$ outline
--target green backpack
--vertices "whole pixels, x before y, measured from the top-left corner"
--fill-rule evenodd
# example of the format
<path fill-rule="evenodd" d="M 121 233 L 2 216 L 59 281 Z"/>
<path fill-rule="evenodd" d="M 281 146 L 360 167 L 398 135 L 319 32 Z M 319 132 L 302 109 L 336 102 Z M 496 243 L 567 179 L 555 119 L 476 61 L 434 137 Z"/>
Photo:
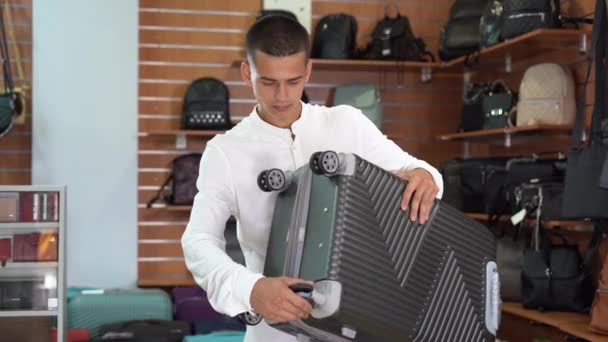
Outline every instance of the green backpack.
<path fill-rule="evenodd" d="M 357 84 L 343 85 L 336 87 L 333 105 L 350 105 L 360 110 L 382 131 L 383 113 L 382 105 L 380 101 L 380 92 L 377 85 L 362 83 Z"/>

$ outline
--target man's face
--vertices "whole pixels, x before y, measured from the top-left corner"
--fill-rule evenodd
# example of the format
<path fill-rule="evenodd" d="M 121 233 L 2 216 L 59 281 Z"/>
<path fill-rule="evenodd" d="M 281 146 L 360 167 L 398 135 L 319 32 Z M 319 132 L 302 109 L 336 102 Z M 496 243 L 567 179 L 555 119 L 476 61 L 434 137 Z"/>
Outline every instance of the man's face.
<path fill-rule="evenodd" d="M 292 121 L 298 118 L 301 109 L 300 101 L 305 85 L 309 78 L 311 70 L 311 60 L 306 61 L 306 52 L 300 52 L 289 56 L 279 57 L 269 55 L 260 51 L 255 51 L 255 64 L 251 59 L 241 64 L 241 71 L 244 82 L 253 88 L 254 95 L 260 107 L 260 111 L 264 118 L 276 122 Z"/>

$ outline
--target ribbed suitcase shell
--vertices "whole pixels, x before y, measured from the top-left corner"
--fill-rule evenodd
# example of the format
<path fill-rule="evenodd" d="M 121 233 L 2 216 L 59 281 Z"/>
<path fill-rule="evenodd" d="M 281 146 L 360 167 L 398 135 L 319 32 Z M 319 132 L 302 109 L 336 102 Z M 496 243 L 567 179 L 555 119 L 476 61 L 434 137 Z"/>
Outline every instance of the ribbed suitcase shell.
<path fill-rule="evenodd" d="M 80 294 L 73 297 L 68 304 L 68 329 L 77 328 L 88 329 L 92 338 L 99 337 L 99 327 L 104 324 L 122 321 L 152 319 L 171 320 L 173 315 L 173 310 L 172 303 L 168 295 L 163 290 L 118 290 L 106 291 L 101 294 Z"/>
<path fill-rule="evenodd" d="M 423 225 L 409 221 L 409 212 L 401 211 L 400 204 L 405 182 L 388 172 L 356 156 L 356 166 L 353 176 L 340 175 L 332 176 L 312 175 L 310 199 L 305 239 L 299 274 L 292 274 L 292 267 L 285 264 L 292 218 L 300 208 L 294 208 L 298 187 L 309 186 L 302 181 L 305 167 L 297 170 L 289 187 L 277 198 L 265 268 L 265 276 L 291 275 L 311 280 L 328 279 L 339 281 L 342 285 L 342 294 L 339 312 L 330 317 L 319 320 L 312 318 L 303 321 L 306 325 L 338 336 L 337 341 L 344 335 L 344 329 L 356 332 L 355 341 L 494 341 L 494 336 L 486 327 L 486 264 L 495 261 L 495 239 L 487 228 L 467 217 L 461 212 L 440 201 L 435 202 L 430 220 Z M 306 333 L 295 324 L 276 324 L 269 322 L 275 327 L 293 334 Z"/>

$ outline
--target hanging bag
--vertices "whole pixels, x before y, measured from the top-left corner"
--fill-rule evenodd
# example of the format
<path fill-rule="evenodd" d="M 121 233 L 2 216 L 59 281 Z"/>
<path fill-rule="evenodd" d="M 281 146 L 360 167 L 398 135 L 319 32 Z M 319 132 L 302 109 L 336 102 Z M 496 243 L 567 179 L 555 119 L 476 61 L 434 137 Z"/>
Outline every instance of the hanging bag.
<path fill-rule="evenodd" d="M 607 88 L 606 84 L 608 36 L 604 33 L 608 30 L 608 16 L 604 0 L 596 1 L 591 51 L 588 56 L 588 65 L 584 92 L 578 106 L 568 159 L 563 206 L 562 210 L 565 218 L 608 218 L 608 176 L 608 144 L 602 133 L 602 122 L 608 115 L 606 107 Z M 591 127 L 588 146 L 583 147 L 581 143 L 584 128 L 583 126 L 586 101 L 586 92 L 592 64 L 595 59 L 595 100 L 591 123 Z"/>
<path fill-rule="evenodd" d="M 0 4 L 0 56 L 2 59 L 2 65 L 4 80 L 4 92 L 0 94 L 0 137 L 6 135 L 11 129 L 17 116 L 21 114 L 23 108 L 22 104 L 23 104 L 21 96 L 15 90 L 12 77 L 5 26 L 4 19 L 4 5 Z"/>

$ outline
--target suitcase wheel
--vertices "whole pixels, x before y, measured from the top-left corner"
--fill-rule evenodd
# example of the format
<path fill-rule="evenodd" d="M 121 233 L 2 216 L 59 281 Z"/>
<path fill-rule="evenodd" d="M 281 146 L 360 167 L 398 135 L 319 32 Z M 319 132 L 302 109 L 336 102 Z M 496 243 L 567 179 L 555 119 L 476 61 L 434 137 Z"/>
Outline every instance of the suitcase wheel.
<path fill-rule="evenodd" d="M 337 153 L 333 151 L 326 151 L 324 152 L 317 152 L 312 155 L 310 159 L 310 167 L 313 173 L 320 175 L 334 175 L 338 170 L 340 164 L 339 157 Z"/>
<path fill-rule="evenodd" d="M 258 177 L 258 185 L 261 190 L 267 192 L 276 191 L 280 191 L 284 189 L 286 181 L 286 178 L 284 172 L 278 169 L 272 169 L 268 170 L 261 171 Z"/>
<path fill-rule="evenodd" d="M 319 167 L 319 156 L 320 156 L 322 152 L 316 152 L 312 154 L 309 161 L 309 165 L 311 169 L 314 174 L 321 175 L 322 173 Z"/>
<path fill-rule="evenodd" d="M 258 324 L 262 320 L 262 316 L 260 315 L 253 314 L 248 312 L 245 312 L 238 315 L 237 314 L 237 319 L 242 323 L 246 325 L 254 326 Z"/>

